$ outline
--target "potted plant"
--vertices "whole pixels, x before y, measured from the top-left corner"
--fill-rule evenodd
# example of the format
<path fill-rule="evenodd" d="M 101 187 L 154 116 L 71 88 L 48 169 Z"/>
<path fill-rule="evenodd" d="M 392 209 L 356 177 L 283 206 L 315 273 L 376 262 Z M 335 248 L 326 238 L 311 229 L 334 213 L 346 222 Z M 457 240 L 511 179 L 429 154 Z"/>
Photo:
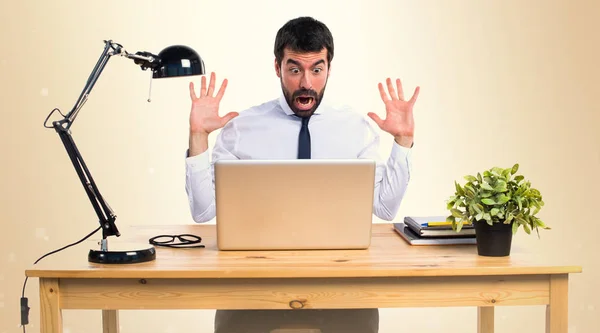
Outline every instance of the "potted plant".
<path fill-rule="evenodd" d="M 544 204 L 541 193 L 536 189 L 531 187 L 530 181 L 525 180 L 524 175 L 516 175 L 520 165 L 516 164 L 511 168 L 504 169 L 495 167 L 477 174 L 477 176 L 470 175 L 464 176 L 468 183 L 461 185 L 455 181 L 456 193 L 447 200 L 447 208 L 451 214 L 447 217 L 447 221 L 452 223 L 452 228 L 459 232 L 464 224 L 474 224 L 475 230 L 478 254 L 484 256 L 510 256 L 512 237 L 521 226 L 527 234 L 531 234 L 532 229 L 536 231 L 539 239 L 539 228 L 550 229 L 536 215 Z"/>

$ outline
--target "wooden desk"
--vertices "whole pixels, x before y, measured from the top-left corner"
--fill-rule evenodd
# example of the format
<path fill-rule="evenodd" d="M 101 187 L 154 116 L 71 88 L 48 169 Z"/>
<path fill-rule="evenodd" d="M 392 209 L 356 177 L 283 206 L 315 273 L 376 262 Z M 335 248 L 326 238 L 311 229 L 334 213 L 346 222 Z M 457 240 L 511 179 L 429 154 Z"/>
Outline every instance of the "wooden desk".
<path fill-rule="evenodd" d="M 26 276 L 40 278 L 41 332 L 62 333 L 62 309 L 103 309 L 104 332 L 118 332 L 118 309 L 295 309 L 328 308 L 477 306 L 479 332 L 491 333 L 494 329 L 494 306 L 547 305 L 546 320 L 547 333 L 568 333 L 568 274 L 582 272 L 581 267 L 545 264 L 514 249 L 511 257 L 495 258 L 477 256 L 474 245 L 409 247 L 393 230 L 391 224 L 374 224 L 372 245 L 369 250 L 219 252 L 216 247 L 215 225 L 192 225 L 153 227 L 137 227 L 126 231 L 120 239 L 111 239 L 114 243 L 124 238 L 146 243 L 150 237 L 161 234 L 193 233 L 202 237 L 206 249 L 180 249 L 158 248 L 156 261 L 131 265 L 105 266 L 87 262 L 87 248 L 79 246 L 48 257 L 27 271 Z"/>

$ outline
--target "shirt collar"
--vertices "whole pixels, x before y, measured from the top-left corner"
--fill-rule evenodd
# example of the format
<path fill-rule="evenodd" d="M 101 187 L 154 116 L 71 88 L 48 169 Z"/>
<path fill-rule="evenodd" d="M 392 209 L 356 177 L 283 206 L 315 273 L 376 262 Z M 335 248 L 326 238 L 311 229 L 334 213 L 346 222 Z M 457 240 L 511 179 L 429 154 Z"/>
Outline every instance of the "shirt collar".
<path fill-rule="evenodd" d="M 286 115 L 295 115 L 294 113 L 289 106 L 283 93 L 282 92 L 279 98 L 279 105 Z M 321 114 L 325 111 L 326 107 L 324 104 L 324 100 L 321 100 L 319 107 L 315 110 L 314 114 Z"/>

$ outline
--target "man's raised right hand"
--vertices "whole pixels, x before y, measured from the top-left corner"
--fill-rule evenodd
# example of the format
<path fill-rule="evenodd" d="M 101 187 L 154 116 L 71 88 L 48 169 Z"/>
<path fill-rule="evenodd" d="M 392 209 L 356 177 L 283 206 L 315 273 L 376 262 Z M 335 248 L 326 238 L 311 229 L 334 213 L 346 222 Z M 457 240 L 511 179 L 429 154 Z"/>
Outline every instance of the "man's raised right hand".
<path fill-rule="evenodd" d="M 202 75 L 201 84 L 200 96 L 196 95 L 193 82 L 189 84 L 190 97 L 192 102 L 190 116 L 189 120 L 190 124 L 189 151 L 189 156 L 194 156 L 205 152 L 208 148 L 208 135 L 212 132 L 225 126 L 230 120 L 239 115 L 237 112 L 230 112 L 221 118 L 219 115 L 219 105 L 227 86 L 227 79 L 224 79 L 222 84 L 215 97 L 213 96 L 215 88 L 215 73 L 212 71 L 209 85 L 207 90 L 206 83 L 206 77 Z"/>
<path fill-rule="evenodd" d="M 221 118 L 218 113 L 220 102 L 225 92 L 228 82 L 225 78 L 222 84 L 215 97 L 213 96 L 215 88 L 215 73 L 212 71 L 208 88 L 206 86 L 206 77 L 202 75 L 201 84 L 200 96 L 196 95 L 193 82 L 189 83 L 190 97 L 192 102 L 190 116 L 190 135 L 207 135 L 212 132 L 225 126 L 228 122 L 239 114 L 236 112 L 230 112 Z"/>

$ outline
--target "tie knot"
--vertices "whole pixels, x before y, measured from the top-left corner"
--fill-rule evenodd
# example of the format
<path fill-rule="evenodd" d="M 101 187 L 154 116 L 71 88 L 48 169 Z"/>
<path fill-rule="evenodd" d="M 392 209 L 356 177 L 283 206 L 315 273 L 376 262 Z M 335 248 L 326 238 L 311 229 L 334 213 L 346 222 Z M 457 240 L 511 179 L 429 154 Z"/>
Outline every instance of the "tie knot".
<path fill-rule="evenodd" d="M 307 126 L 309 121 L 310 117 L 304 117 L 300 119 L 302 120 L 302 126 Z"/>

